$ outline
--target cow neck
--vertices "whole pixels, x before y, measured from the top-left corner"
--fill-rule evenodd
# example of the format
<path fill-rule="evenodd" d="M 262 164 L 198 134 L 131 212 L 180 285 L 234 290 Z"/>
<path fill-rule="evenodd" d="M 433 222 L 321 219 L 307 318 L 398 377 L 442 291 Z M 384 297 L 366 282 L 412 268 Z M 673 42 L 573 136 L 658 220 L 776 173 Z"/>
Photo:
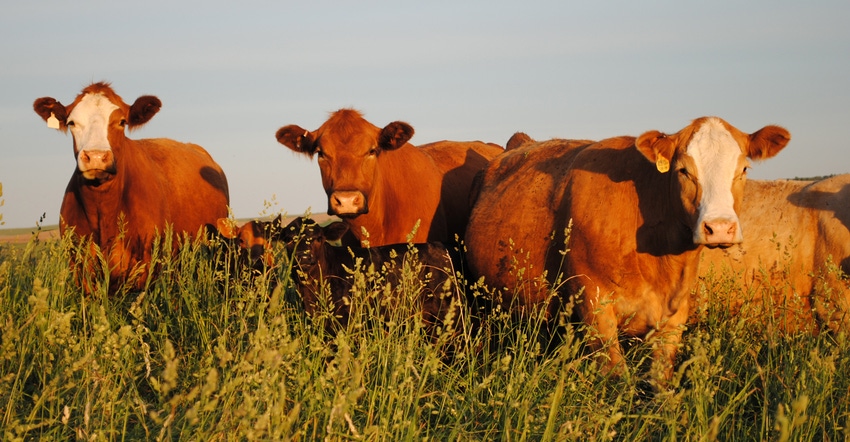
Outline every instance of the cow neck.
<path fill-rule="evenodd" d="M 347 220 L 354 229 L 357 235 L 361 235 L 361 227 L 367 229 L 371 246 L 388 244 L 388 238 L 402 238 L 398 241 L 390 241 L 390 243 L 403 242 L 415 225 L 416 220 L 404 216 L 411 211 L 412 203 L 403 198 L 413 193 L 418 199 L 428 196 L 427 188 L 431 185 L 436 167 L 431 157 L 418 148 L 409 143 L 396 150 L 385 152 L 379 158 L 375 183 L 369 196 L 369 213 Z M 427 235 L 430 225 L 430 219 L 422 219 L 416 236 Z M 413 210 L 414 213 L 423 213 L 419 208 L 427 207 L 428 203 L 419 202 Z M 432 216 L 436 206 L 427 216 Z"/>
<path fill-rule="evenodd" d="M 651 195 L 645 192 L 637 197 L 642 201 L 654 201 L 656 204 L 647 204 L 639 208 L 638 216 L 642 220 L 642 224 L 638 226 L 638 252 L 672 259 L 688 261 L 698 258 L 701 247 L 693 242 L 693 234 L 692 227 L 687 224 L 692 217 L 686 213 L 682 205 L 679 195 L 677 177 L 674 173 L 670 172 L 659 174 L 650 163 L 642 163 L 647 181 L 643 183 L 636 183 L 637 189 L 662 189 L 666 191 L 659 195 Z"/>
<path fill-rule="evenodd" d="M 120 230 L 118 223 L 120 213 L 124 212 L 125 222 L 128 222 L 126 210 L 126 192 L 127 172 L 124 167 L 127 161 L 117 161 L 115 174 L 107 181 L 98 181 L 85 179 L 79 170 L 75 170 L 75 178 L 78 184 L 79 200 L 80 204 L 83 208 L 86 218 L 95 236 L 95 240 L 101 245 L 106 241 L 117 236 Z"/>
<path fill-rule="evenodd" d="M 681 201 L 677 175 L 669 172 L 661 174 L 649 162 L 642 162 L 646 181 L 637 185 L 638 189 L 661 189 L 667 192 L 649 199 L 658 203 L 639 208 L 639 216 L 643 223 L 638 229 L 638 259 L 643 277 L 651 282 L 652 286 L 658 288 L 660 293 L 666 293 L 665 309 L 667 316 L 672 315 L 682 307 L 682 302 L 689 294 L 697 278 L 700 253 L 704 246 L 693 243 L 692 227 L 687 224 L 692 217 L 686 213 Z M 648 198 L 649 194 L 643 194 L 639 197 Z"/>

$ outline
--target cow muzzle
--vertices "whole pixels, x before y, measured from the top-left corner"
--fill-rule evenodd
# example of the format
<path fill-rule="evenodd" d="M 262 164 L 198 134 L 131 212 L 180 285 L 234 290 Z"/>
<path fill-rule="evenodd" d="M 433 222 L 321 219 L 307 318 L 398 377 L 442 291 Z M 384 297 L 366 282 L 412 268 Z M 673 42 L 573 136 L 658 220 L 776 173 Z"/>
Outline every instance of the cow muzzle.
<path fill-rule="evenodd" d="M 90 180 L 101 179 L 106 174 L 114 173 L 114 156 L 110 150 L 83 150 L 79 153 L 78 164 L 78 168 L 85 178 Z"/>
<path fill-rule="evenodd" d="M 737 220 L 720 219 L 702 222 L 700 227 L 695 234 L 694 242 L 698 244 L 703 244 L 709 247 L 728 247 L 734 244 L 740 244 L 743 240 L 739 224 Z"/>
<path fill-rule="evenodd" d="M 334 191 L 329 198 L 329 214 L 336 215 L 342 217 L 355 217 L 359 215 L 368 213 L 368 207 L 365 195 L 359 191 Z"/>

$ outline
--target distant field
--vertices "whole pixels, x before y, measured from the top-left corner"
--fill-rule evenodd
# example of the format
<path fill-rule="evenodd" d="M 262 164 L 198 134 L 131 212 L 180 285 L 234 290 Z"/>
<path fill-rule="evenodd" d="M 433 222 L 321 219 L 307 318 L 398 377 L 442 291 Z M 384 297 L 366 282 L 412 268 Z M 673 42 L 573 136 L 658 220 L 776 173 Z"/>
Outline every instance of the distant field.
<path fill-rule="evenodd" d="M 30 228 L 0 229 L 0 243 L 25 243 L 30 240 L 37 230 L 34 226 Z M 39 235 L 40 238 L 45 239 L 51 239 L 58 238 L 59 234 L 59 229 L 58 225 L 52 225 L 48 226 L 42 226 Z"/>
<path fill-rule="evenodd" d="M 0 243 L 25 243 L 29 241 L 36 232 L 36 227 L 28 228 L 0 229 Z M 49 225 L 47 226 L 42 226 L 39 235 L 40 239 L 54 239 L 59 237 L 59 229 L 58 225 Z M 322 213 L 317 214 L 312 214 L 310 217 L 319 223 L 323 224 L 332 220 L 338 220 L 338 218 Z M 250 220 L 253 218 L 236 219 L 240 224 Z M 287 222 L 298 215 L 285 216 Z M 271 217 L 259 218 L 262 219 L 271 219 Z"/>

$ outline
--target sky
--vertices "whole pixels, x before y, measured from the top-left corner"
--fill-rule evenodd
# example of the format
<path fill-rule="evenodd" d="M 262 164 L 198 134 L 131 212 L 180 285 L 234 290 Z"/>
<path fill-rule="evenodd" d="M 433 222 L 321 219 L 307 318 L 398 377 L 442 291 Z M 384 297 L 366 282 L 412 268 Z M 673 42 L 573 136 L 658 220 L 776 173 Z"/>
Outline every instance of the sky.
<path fill-rule="evenodd" d="M 803 1 L 774 0 L 693 2 L 683 1 L 396 1 L 162 1 L 130 2 L 81 0 L 73 2 L 9 2 L 0 16 L 0 169 L 3 229 L 57 224 L 63 192 L 75 166 L 71 136 L 50 128 L 31 110 L 34 99 L 50 96 L 68 105 L 87 84 L 105 79 L 130 104 L 140 95 L 158 95 L 164 106 L 143 128 L 127 133 L 132 138 L 168 138 L 203 145 L 223 168 L 229 181 L 232 212 L 236 218 L 250 218 L 282 212 L 292 215 L 326 212 L 327 204 L 316 161 L 290 151 L 275 140 L 276 129 L 292 123 L 314 131 L 338 108 L 354 107 L 379 128 L 399 119 L 415 128 L 414 145 L 443 140 L 479 140 L 503 145 L 514 132 L 522 131 L 539 140 L 558 138 L 600 139 L 622 135 L 638 135 L 652 128 L 673 134 L 700 116 L 717 115 L 748 134 L 772 123 L 789 129 L 793 140 L 777 157 L 752 165 L 750 179 L 809 177 L 850 172 L 850 146 L 844 134 L 850 123 L 850 1 Z"/>

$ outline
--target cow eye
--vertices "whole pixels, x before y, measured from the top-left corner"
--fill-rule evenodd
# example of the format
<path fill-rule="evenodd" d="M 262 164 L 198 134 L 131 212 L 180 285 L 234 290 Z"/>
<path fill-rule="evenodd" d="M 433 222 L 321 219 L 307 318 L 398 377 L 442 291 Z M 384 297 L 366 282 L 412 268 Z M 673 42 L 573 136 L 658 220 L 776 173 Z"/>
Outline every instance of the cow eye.
<path fill-rule="evenodd" d="M 321 149 L 317 149 L 319 150 L 316 150 L 316 154 L 318 158 L 324 158 L 324 153 Z"/>
<path fill-rule="evenodd" d="M 119 123 L 119 124 L 121 127 L 125 127 L 126 123 L 126 120 L 125 119 L 121 119 Z"/>
<path fill-rule="evenodd" d="M 378 151 L 376 147 L 374 147 L 369 150 L 368 155 L 373 156 L 377 155 Z"/>
<path fill-rule="evenodd" d="M 70 127 L 75 125 L 74 121 L 67 121 L 66 124 L 67 127 Z"/>
<path fill-rule="evenodd" d="M 678 173 L 683 176 L 686 177 L 690 176 L 689 175 L 689 173 L 686 168 L 682 167 L 683 168 L 678 169 Z"/>

